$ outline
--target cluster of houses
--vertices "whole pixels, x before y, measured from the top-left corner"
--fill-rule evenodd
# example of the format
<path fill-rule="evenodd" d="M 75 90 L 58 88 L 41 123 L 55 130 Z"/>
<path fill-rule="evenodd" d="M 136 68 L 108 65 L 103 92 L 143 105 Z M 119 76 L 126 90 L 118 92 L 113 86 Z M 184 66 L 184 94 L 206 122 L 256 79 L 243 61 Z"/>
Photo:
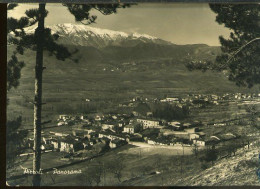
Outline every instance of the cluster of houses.
<path fill-rule="evenodd" d="M 92 150 L 95 146 L 115 148 L 126 144 L 130 141 L 138 141 L 145 142 L 149 144 L 160 145 L 178 145 L 182 144 L 189 145 L 205 146 L 213 141 L 217 142 L 236 138 L 236 136 L 231 133 L 220 136 L 207 136 L 201 129 L 202 123 L 194 121 L 193 123 L 181 123 L 177 121 L 173 121 L 169 122 L 161 120 L 157 120 L 152 117 L 152 112 L 147 112 L 147 115 L 144 117 L 133 111 L 131 114 L 108 114 L 78 115 L 74 116 L 70 115 L 60 115 L 57 121 L 57 126 L 61 127 L 66 126 L 72 127 L 68 133 L 51 132 L 43 134 L 41 147 L 43 151 L 52 150 L 63 152 L 70 152 L 72 153 L 83 150 Z M 221 96 L 215 95 L 190 95 L 186 98 L 182 98 L 168 97 L 158 101 L 171 103 L 193 102 L 195 99 L 200 100 L 217 102 L 222 99 L 237 98 L 253 98 L 259 96 L 259 94 L 244 95 L 240 93 L 232 94 L 227 93 Z M 150 101 L 146 98 L 133 98 L 130 103 L 135 103 L 141 101 Z M 27 142 L 29 148 L 33 148 L 33 140 L 29 138 Z M 214 123 L 213 126 L 218 127 L 226 126 L 226 123 Z M 151 99 L 155 101 L 159 99 Z"/>
<path fill-rule="evenodd" d="M 102 140 L 112 148 L 114 148 L 127 143 L 130 141 L 138 141 L 147 142 L 148 144 L 169 145 L 183 144 L 190 145 L 195 144 L 199 146 L 206 146 L 205 134 L 199 128 L 201 123 L 197 122 L 192 123 L 181 123 L 177 121 L 168 122 L 156 120 L 152 118 L 148 119 L 141 118 L 137 117 L 133 117 L 125 114 L 109 115 L 97 114 L 91 117 L 87 116 L 81 116 L 72 119 L 72 116 L 61 115 L 59 120 L 80 120 L 71 128 L 74 128 L 71 134 L 75 137 L 80 137 L 80 140 L 74 140 L 73 148 L 81 149 L 83 145 L 85 149 L 88 145 L 93 145 Z M 69 151 L 71 144 L 73 140 L 69 139 L 66 139 L 67 143 L 66 146 L 63 140 L 61 140 L 60 147 L 60 151 Z M 81 146 L 76 144 L 80 142 L 82 143 L 82 139 L 87 139 L 87 143 L 86 140 Z M 80 122 L 82 124 L 77 124 Z M 152 133 L 148 132 L 152 131 Z"/>
<path fill-rule="evenodd" d="M 67 132 L 58 132 L 50 131 L 47 133 L 42 133 L 42 142 L 41 149 L 44 151 L 57 151 L 69 153 L 76 153 L 77 154 L 86 151 L 97 149 L 98 152 L 108 149 L 113 149 L 133 141 L 144 142 L 153 145 L 187 145 L 205 146 L 213 142 L 217 143 L 224 140 L 229 140 L 237 137 L 231 133 L 220 136 L 207 136 L 201 129 L 202 123 L 197 121 L 190 123 L 183 123 L 176 121 L 167 122 L 167 121 L 158 120 L 151 118 L 143 118 L 125 114 L 107 114 L 109 115 L 98 114 L 94 115 L 84 115 L 78 116 L 64 115 L 60 115 L 58 121 L 58 126 L 63 127 L 65 126 L 72 129 L 65 130 Z M 33 148 L 33 139 L 29 138 L 27 142 L 29 148 Z"/>

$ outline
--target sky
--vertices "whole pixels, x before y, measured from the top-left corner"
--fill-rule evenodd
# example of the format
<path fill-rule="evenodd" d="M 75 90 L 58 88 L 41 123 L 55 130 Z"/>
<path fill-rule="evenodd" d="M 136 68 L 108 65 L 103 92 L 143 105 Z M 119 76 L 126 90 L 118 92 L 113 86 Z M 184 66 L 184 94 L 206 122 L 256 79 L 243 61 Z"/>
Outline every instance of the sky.
<path fill-rule="evenodd" d="M 96 23 L 91 25 L 93 27 L 101 28 L 130 33 L 136 32 L 142 34 L 146 34 L 166 40 L 176 44 L 207 44 L 213 46 L 219 46 L 220 44 L 218 38 L 221 34 L 225 37 L 229 37 L 230 30 L 215 22 L 216 14 L 210 10 L 208 4 L 200 3 L 197 4 L 171 3 L 152 4 L 144 3 L 143 4 L 133 5 L 132 7 L 124 9 L 119 9 L 116 14 L 105 16 L 95 10 L 90 13 L 97 16 Z M 80 23 L 76 23 L 74 18 L 65 7 L 60 4 L 52 4 L 50 3 L 46 5 L 46 9 L 50 12 L 46 20 L 46 25 L 51 25 L 63 23 L 69 23 L 82 24 Z M 10 16 L 18 18 L 24 15 L 25 10 L 29 8 L 37 8 L 37 4 L 18 4 L 20 5 L 13 10 L 8 12 L 8 16 Z"/>

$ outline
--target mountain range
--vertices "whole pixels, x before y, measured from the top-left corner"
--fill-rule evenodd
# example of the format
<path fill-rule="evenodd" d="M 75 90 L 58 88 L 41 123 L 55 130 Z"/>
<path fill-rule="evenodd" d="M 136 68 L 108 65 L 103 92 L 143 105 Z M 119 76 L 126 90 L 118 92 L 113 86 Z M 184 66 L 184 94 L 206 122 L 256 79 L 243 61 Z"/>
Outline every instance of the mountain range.
<path fill-rule="evenodd" d="M 64 88 L 72 88 L 75 92 L 87 86 L 93 91 L 100 90 L 106 90 L 108 94 L 112 88 L 118 88 L 122 91 L 134 94 L 139 90 L 153 91 L 158 90 L 157 94 L 163 94 L 162 88 L 170 93 L 179 91 L 180 95 L 183 91 L 225 91 L 225 92 L 238 90 L 234 83 L 230 82 L 224 74 L 220 73 L 209 72 L 203 73 L 199 71 L 189 72 L 185 66 L 185 61 L 190 60 L 210 60 L 214 61 L 217 55 L 220 54 L 220 47 L 203 44 L 195 44 L 179 45 L 148 35 L 135 33 L 129 34 L 125 32 L 96 28 L 90 26 L 70 24 L 59 24 L 51 26 L 46 26 L 59 35 L 58 43 L 62 44 L 67 47 L 72 51 L 78 50 L 72 57 L 64 62 L 57 60 L 46 52 L 44 55 L 44 64 L 48 69 L 44 72 L 44 76 L 46 84 L 44 86 L 53 88 L 53 81 L 59 81 L 63 84 L 64 78 L 67 78 Z M 23 89 L 23 82 L 26 76 L 26 88 L 33 88 L 33 71 L 34 66 L 35 52 L 28 50 L 24 56 L 18 57 L 25 62 L 27 66 L 22 70 L 21 87 Z M 26 28 L 26 33 L 31 33 L 35 31 L 35 27 Z M 9 57 L 13 49 L 12 45 L 8 46 Z M 74 62 L 70 59 L 76 59 L 77 63 Z M 73 84 L 77 81 L 77 85 Z"/>
<path fill-rule="evenodd" d="M 97 48 L 103 48 L 107 46 L 119 46 L 132 47 L 140 43 L 150 43 L 166 45 L 171 45 L 172 43 L 162 40 L 156 37 L 151 36 L 144 34 L 140 34 L 136 33 L 128 34 L 124 32 L 108 30 L 109 29 L 102 29 L 88 26 L 83 24 L 79 25 L 68 23 L 60 24 L 48 26 L 51 30 L 53 34 L 55 33 L 59 35 L 60 37 L 59 41 L 64 44 L 70 45 L 83 46 L 91 46 Z M 37 27 L 33 26 L 35 27 L 30 27 L 26 29 L 26 33 L 33 33 Z"/>

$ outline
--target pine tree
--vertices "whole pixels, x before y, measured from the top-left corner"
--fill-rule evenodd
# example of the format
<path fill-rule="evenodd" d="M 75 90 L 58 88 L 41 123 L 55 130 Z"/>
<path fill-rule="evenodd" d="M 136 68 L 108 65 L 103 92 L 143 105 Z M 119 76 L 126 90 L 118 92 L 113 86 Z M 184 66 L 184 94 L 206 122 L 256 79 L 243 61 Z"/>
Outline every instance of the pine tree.
<path fill-rule="evenodd" d="M 26 137 L 28 132 L 25 130 L 21 130 L 22 117 L 20 116 L 12 120 L 7 120 L 6 127 L 6 170 L 12 169 L 16 169 L 18 166 L 22 161 L 22 159 L 18 158 L 18 155 L 24 152 L 24 145 L 23 147 L 25 137 Z M 11 90 L 12 88 L 16 88 L 19 84 L 19 79 L 21 75 L 21 70 L 24 65 L 24 62 L 18 60 L 16 56 L 16 52 L 14 52 L 10 59 L 7 63 L 7 92 Z M 18 4 L 9 4 L 7 7 L 7 11 L 10 10 L 14 9 L 17 5 Z M 7 174 L 8 176 L 8 171 Z"/>
<path fill-rule="evenodd" d="M 40 168 L 41 156 L 41 151 L 40 147 L 41 143 L 41 120 L 42 98 L 42 74 L 45 67 L 43 67 L 43 51 L 45 50 L 50 52 L 50 55 L 54 55 L 59 60 L 63 61 L 69 58 L 73 55 L 65 46 L 61 45 L 56 42 L 59 37 L 57 34 L 51 34 L 51 29 L 45 27 L 45 19 L 49 13 L 45 8 L 46 3 L 40 3 L 39 8 L 27 10 L 25 13 L 27 17 L 23 17 L 18 20 L 13 18 L 8 18 L 8 33 L 12 33 L 7 42 L 16 45 L 16 49 L 12 58 L 12 62 L 19 66 L 20 70 L 23 67 L 24 63 L 18 61 L 16 54 L 18 53 L 22 55 L 24 54 L 24 49 L 27 48 L 36 51 L 35 80 L 34 112 L 34 146 L 33 169 L 35 172 L 39 172 Z M 90 11 L 94 9 L 100 12 L 105 15 L 116 13 L 118 8 L 125 8 L 131 6 L 128 4 L 124 4 L 117 3 L 113 4 L 62 4 L 68 8 L 69 12 L 75 16 L 75 20 L 83 24 L 88 25 L 95 22 L 97 18 L 95 15 L 91 15 Z M 33 186 L 40 186 L 41 180 L 40 174 L 33 174 Z M 33 34 L 29 34 L 25 32 L 24 28 L 31 26 L 37 24 L 38 26 Z M 9 8 L 13 8 L 17 5 L 8 5 L 13 7 Z M 11 85 L 15 86 L 15 81 L 13 85 L 11 82 Z M 18 77 L 17 77 L 16 84 L 17 85 Z M 13 68 L 17 70 L 19 69 Z"/>
<path fill-rule="evenodd" d="M 187 65 L 189 70 L 198 69 L 204 71 L 210 69 L 210 70 L 225 71 L 229 74 L 229 80 L 233 81 L 239 86 L 246 86 L 250 88 L 255 85 L 260 83 L 260 14 L 260 4 L 210 4 L 211 10 L 216 13 L 216 22 L 223 25 L 231 30 L 229 38 L 227 39 L 220 35 L 219 39 L 221 44 L 221 48 L 222 54 L 216 57 L 216 61 L 212 62 L 208 61 L 201 62 L 191 61 L 191 59 Z"/>

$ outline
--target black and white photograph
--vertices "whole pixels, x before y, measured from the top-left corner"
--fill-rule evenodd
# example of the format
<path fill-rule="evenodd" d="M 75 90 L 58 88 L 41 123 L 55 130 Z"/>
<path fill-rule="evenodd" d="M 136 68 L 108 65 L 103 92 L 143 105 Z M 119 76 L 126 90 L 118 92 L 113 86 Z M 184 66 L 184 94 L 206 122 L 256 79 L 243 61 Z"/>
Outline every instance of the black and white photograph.
<path fill-rule="evenodd" d="M 79 4 L 63 3 L 20 3 L 7 5 L 7 46 L 6 167 L 6 186 L 207 186 L 260 186 L 260 3 L 127 3 L 116 1 L 113 3 L 83 3 Z"/>

